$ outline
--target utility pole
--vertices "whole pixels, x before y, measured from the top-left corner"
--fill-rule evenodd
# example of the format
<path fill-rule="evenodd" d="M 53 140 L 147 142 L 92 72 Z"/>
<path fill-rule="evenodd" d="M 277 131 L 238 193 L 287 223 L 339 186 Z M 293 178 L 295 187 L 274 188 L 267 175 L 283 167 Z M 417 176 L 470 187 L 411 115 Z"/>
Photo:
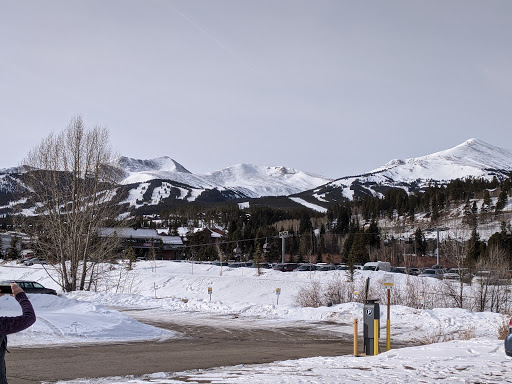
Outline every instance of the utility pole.
<path fill-rule="evenodd" d="M 437 227 L 433 229 L 436 230 L 437 238 L 437 246 L 436 251 L 437 261 L 437 265 L 440 265 L 440 261 L 439 246 L 439 238 L 440 240 L 439 232 L 442 231 L 446 231 L 450 228 L 446 227 Z"/>
<path fill-rule="evenodd" d="M 285 263 L 285 240 L 288 236 L 289 238 L 288 231 L 282 231 L 280 232 L 279 233 L 279 238 L 283 239 L 282 240 L 282 263 Z"/>

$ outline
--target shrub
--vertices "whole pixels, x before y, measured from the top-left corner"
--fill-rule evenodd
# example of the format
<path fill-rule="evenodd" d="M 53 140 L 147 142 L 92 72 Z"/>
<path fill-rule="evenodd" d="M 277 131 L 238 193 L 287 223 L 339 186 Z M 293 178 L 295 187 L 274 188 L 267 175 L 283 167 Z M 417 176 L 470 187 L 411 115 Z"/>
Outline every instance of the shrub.
<path fill-rule="evenodd" d="M 310 307 L 317 308 L 323 305 L 323 297 L 321 284 L 317 281 L 312 282 L 312 283 L 302 287 L 299 291 L 295 299 L 296 304 L 302 307 Z"/>
<path fill-rule="evenodd" d="M 498 339 L 500 340 L 504 340 L 509 333 L 509 322 L 510 316 L 503 316 L 502 319 L 501 323 L 498 326 L 498 330 L 497 328 L 498 334 Z"/>

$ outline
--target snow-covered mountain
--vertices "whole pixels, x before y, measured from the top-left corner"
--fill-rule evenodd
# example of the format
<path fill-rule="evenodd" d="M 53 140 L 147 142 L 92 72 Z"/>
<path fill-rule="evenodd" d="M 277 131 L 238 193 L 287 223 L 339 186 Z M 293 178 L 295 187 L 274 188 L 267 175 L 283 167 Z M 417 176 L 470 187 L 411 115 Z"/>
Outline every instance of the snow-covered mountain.
<path fill-rule="evenodd" d="M 188 170 L 180 164 L 174 160 L 168 157 L 162 157 L 150 160 L 144 160 L 128 158 L 123 156 L 117 159 L 116 164 L 118 167 L 130 173 L 159 172 L 181 172 L 191 174 Z"/>
<path fill-rule="evenodd" d="M 166 156 L 148 160 L 142 160 L 125 157 L 121 157 L 113 164 L 123 171 L 125 176 L 121 183 L 125 185 L 130 184 L 144 183 L 155 179 L 172 181 L 193 186 L 199 188 L 207 187 L 208 188 L 214 188 L 210 185 L 203 187 L 201 178 L 197 177 L 176 161 Z"/>
<path fill-rule="evenodd" d="M 286 196 L 317 187 L 330 181 L 328 178 L 281 166 L 262 166 L 247 164 L 240 164 L 207 174 L 193 174 L 180 164 L 168 157 L 164 157 L 148 160 L 139 160 L 122 157 L 117 161 L 117 166 L 125 172 L 125 177 L 121 184 L 134 184 L 147 183 L 153 180 L 157 180 L 170 185 L 177 183 L 188 186 L 197 191 L 215 189 L 219 191 L 228 191 L 238 197 L 246 197 L 255 198 L 265 196 Z"/>
<path fill-rule="evenodd" d="M 504 149 L 499 148 L 473 138 L 453 148 L 422 157 L 408 159 L 404 161 L 400 160 L 393 160 L 384 166 L 370 172 L 371 173 L 378 173 L 384 171 L 390 177 L 396 180 L 408 181 L 420 179 L 445 180 L 453 180 L 458 178 L 462 179 L 469 176 L 476 177 L 487 177 L 490 171 L 510 171 L 512 168 L 512 153 Z"/>
<path fill-rule="evenodd" d="M 207 174 L 193 174 L 182 165 L 169 157 L 163 157 L 147 160 L 139 160 L 121 156 L 114 164 L 124 172 L 123 187 L 119 189 L 120 196 L 129 207 L 134 208 L 198 201 L 205 203 L 222 201 L 239 198 L 255 198 L 271 196 L 290 196 L 294 203 L 304 205 L 323 212 L 330 203 L 365 195 L 380 195 L 390 188 L 402 188 L 408 192 L 421 191 L 431 183 L 443 184 L 455 179 L 464 179 L 469 177 L 490 179 L 494 177 L 503 178 L 512 173 L 512 152 L 475 139 L 470 139 L 456 147 L 425 156 L 402 160 L 392 160 L 385 165 L 361 175 L 344 177 L 334 180 L 283 166 L 262 166 L 247 164 L 240 164 Z M 19 174 L 24 172 L 23 168 L 0 169 L 0 214 L 10 211 L 14 197 L 13 192 L 19 184 Z"/>
<path fill-rule="evenodd" d="M 247 164 L 239 164 L 208 174 L 202 176 L 213 183 L 229 189 L 236 190 L 245 194 L 250 197 L 273 196 L 286 196 L 310 189 L 309 185 L 313 185 L 318 186 L 330 181 L 331 179 L 282 166 L 259 166 Z"/>
<path fill-rule="evenodd" d="M 402 188 L 409 192 L 422 190 L 427 187 L 429 183 L 435 182 L 443 184 L 456 179 L 464 179 L 469 177 L 491 179 L 495 176 L 499 178 L 508 176 L 512 170 L 512 152 L 486 143 L 477 139 L 470 139 L 456 147 L 428 155 L 420 157 L 403 160 L 396 159 L 389 162 L 385 165 L 362 175 L 344 177 L 312 190 L 305 194 L 313 197 L 320 203 L 338 201 L 344 198 L 352 199 L 356 195 L 360 196 L 366 194 L 377 195 L 384 192 L 390 188 L 397 187 Z"/>

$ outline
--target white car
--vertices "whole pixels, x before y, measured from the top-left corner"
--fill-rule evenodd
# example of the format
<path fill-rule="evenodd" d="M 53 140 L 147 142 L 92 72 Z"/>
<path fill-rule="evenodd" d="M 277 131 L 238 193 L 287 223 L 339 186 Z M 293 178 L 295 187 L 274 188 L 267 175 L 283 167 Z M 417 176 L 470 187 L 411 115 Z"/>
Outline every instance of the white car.
<path fill-rule="evenodd" d="M 24 265 L 29 266 L 36 264 L 42 264 L 40 265 L 47 264 L 47 263 L 46 259 L 42 258 L 34 257 L 36 258 L 33 258 L 29 259 L 24 262 Z"/>

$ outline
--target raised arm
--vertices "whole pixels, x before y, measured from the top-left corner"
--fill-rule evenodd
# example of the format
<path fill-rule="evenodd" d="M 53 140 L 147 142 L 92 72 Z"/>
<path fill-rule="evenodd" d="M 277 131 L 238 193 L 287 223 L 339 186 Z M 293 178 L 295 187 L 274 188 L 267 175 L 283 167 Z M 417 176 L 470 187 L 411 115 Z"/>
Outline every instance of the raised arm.
<path fill-rule="evenodd" d="M 33 308 L 28 298 L 22 289 L 15 283 L 11 283 L 13 295 L 20 305 L 22 309 L 22 315 L 14 317 L 0 317 L 0 335 L 6 335 L 14 333 L 19 332 L 31 326 L 36 320 L 36 316 Z"/>

